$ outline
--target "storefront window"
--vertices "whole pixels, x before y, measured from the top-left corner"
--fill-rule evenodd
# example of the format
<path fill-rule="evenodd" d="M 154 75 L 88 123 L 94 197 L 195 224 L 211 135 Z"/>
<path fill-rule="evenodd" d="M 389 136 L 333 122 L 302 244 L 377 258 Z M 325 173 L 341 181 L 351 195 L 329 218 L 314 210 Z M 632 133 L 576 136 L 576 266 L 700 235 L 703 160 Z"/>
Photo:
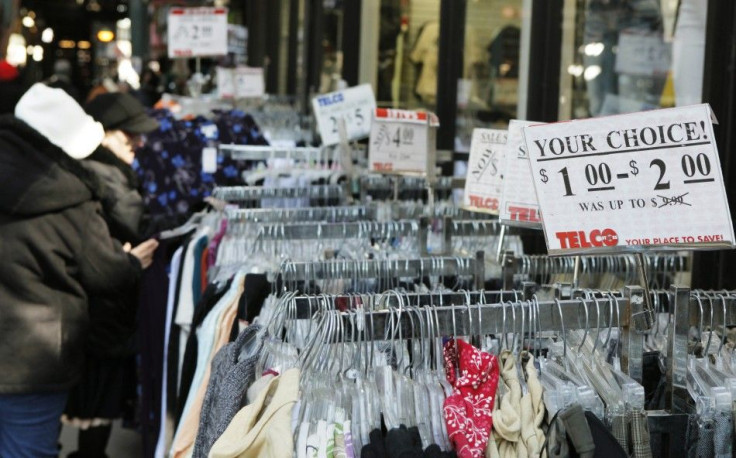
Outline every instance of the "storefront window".
<path fill-rule="evenodd" d="M 458 105 L 456 147 L 456 151 L 468 151 L 473 128 L 480 127 L 494 127 L 505 128 L 509 120 L 517 117 L 519 87 L 522 14 L 522 0 L 469 0 L 467 6 L 464 48 L 463 77 L 458 83 Z"/>
<path fill-rule="evenodd" d="M 343 20 L 343 9 L 342 2 L 335 0 L 324 0 L 323 5 L 323 17 L 322 66 L 319 90 L 320 94 L 333 91 L 340 89 L 340 81 L 342 78 L 342 65 L 343 61 L 342 46 Z"/>
<path fill-rule="evenodd" d="M 426 109 L 434 111 L 436 107 L 437 91 L 437 75 L 439 32 L 439 0 L 381 0 L 378 45 L 378 60 L 376 82 L 376 96 L 379 106 L 407 109 Z"/>
<path fill-rule="evenodd" d="M 560 93 L 560 119 L 584 118 L 700 103 L 703 77 L 707 0 L 567 0 L 565 4 Z"/>

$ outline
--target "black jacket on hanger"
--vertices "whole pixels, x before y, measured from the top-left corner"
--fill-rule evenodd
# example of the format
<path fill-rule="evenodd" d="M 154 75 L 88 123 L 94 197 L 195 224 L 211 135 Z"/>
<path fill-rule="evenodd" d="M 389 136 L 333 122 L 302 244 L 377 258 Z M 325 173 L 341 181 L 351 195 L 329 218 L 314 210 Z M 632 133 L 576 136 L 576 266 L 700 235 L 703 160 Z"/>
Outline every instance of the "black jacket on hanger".
<path fill-rule="evenodd" d="M 83 361 L 83 347 L 88 326 L 88 294 L 105 294 L 126 291 L 140 274 L 141 266 L 135 257 L 123 251 L 121 245 L 111 238 L 96 199 L 101 194 L 96 179 L 77 162 L 25 123 L 12 116 L 2 116 L 0 122 L 0 290 L 0 393 L 20 393 L 64 390 L 70 387 L 80 375 Z"/>

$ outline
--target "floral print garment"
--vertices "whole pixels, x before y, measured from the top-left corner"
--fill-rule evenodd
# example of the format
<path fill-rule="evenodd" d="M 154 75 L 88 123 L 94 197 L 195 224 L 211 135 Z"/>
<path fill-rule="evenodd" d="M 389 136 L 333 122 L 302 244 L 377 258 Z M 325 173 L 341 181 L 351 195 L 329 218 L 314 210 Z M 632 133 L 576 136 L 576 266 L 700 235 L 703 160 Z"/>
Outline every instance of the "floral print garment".
<path fill-rule="evenodd" d="M 459 458 L 479 458 L 484 456 L 492 426 L 492 412 L 499 379 L 499 366 L 496 356 L 479 350 L 465 341 L 449 339 L 444 346 L 444 356 L 447 379 L 454 388 L 454 393 L 444 401 L 444 414 L 448 434 Z"/>
<path fill-rule="evenodd" d="M 242 185 L 241 171 L 253 168 L 253 161 L 232 160 L 229 156 L 219 153 L 217 159 L 217 171 L 213 174 L 202 172 L 202 149 L 228 143 L 252 145 L 264 145 L 268 144 L 252 117 L 239 110 L 223 111 L 213 111 L 212 119 L 201 117 L 177 120 L 168 110 L 155 110 L 150 113 L 160 124 L 159 129 L 147 135 L 145 145 L 137 151 L 137 156 L 133 166 L 138 174 L 145 206 L 154 218 L 186 219 L 197 204 L 210 195 L 215 186 L 227 186 Z"/>

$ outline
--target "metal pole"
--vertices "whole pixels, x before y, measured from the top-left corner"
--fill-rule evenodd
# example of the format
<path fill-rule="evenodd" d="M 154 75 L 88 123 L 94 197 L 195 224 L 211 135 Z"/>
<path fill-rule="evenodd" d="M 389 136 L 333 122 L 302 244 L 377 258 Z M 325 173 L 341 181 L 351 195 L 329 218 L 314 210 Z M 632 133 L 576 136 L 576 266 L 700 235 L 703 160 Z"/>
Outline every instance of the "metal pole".
<path fill-rule="evenodd" d="M 635 257 L 640 281 L 641 285 L 644 290 L 644 297 L 643 310 L 636 313 L 632 313 L 633 326 L 638 332 L 648 331 L 652 328 L 654 319 L 654 312 L 651 300 L 648 276 L 646 270 L 646 260 L 643 253 L 636 253 Z"/>

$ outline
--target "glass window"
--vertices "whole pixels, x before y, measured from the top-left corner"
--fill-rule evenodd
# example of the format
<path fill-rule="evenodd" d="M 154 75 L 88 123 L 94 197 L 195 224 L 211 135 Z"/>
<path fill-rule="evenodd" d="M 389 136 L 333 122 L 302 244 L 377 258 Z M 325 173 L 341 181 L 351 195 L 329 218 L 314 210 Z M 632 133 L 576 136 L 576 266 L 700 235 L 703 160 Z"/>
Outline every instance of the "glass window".
<path fill-rule="evenodd" d="M 493 127 L 506 128 L 509 120 L 517 117 L 519 87 L 522 15 L 523 0 L 470 0 L 467 4 L 462 78 L 458 83 L 458 102 L 456 144 L 456 151 L 468 151 L 473 128 L 480 127 Z"/>
<path fill-rule="evenodd" d="M 585 118 L 699 103 L 701 99 L 704 61 L 707 0 L 566 0 L 564 17 L 559 119 Z"/>
<path fill-rule="evenodd" d="M 436 107 L 437 89 L 437 74 L 439 31 L 439 0 L 380 0 L 380 13 L 378 44 L 378 63 L 376 71 L 376 98 L 379 106 L 406 109 L 426 109 L 434 111 Z"/>

